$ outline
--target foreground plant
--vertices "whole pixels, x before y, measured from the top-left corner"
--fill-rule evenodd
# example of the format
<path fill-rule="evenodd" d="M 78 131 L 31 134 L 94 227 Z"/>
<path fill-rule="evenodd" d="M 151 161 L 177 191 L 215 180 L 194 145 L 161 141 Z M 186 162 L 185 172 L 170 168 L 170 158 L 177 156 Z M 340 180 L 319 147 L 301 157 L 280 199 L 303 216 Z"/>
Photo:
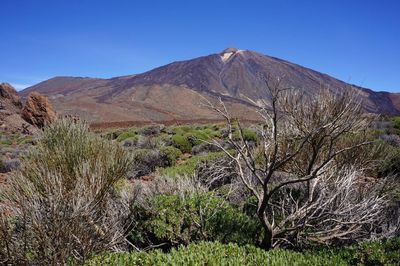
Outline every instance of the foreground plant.
<path fill-rule="evenodd" d="M 218 242 L 200 242 L 198 243 L 192 243 L 187 246 L 182 246 L 173 249 L 168 253 L 164 253 L 158 250 L 147 252 L 121 253 L 105 254 L 94 258 L 88 261 L 85 265 L 135 265 L 151 266 L 172 265 L 191 265 L 195 266 L 206 265 L 244 265 L 248 266 L 259 265 L 271 265 L 276 266 L 297 265 L 301 266 L 316 265 L 337 266 L 348 265 L 345 260 L 336 254 L 324 253 L 298 252 L 287 250 L 278 250 L 266 251 L 250 245 L 239 246 L 233 243 L 226 244 L 222 244 Z"/>
<path fill-rule="evenodd" d="M 228 140 L 236 153 L 229 152 L 217 141 L 212 142 L 230 157 L 235 164 L 237 173 L 242 183 L 257 200 L 256 214 L 263 227 L 264 235 L 261 246 L 266 249 L 284 245 L 290 245 L 313 242 L 328 244 L 337 241 L 354 240 L 368 236 L 380 219 L 387 202 L 379 192 L 379 182 L 362 184 L 363 170 L 368 166 L 371 150 L 362 148 L 371 144 L 364 134 L 369 125 L 371 118 L 363 114 L 361 107 L 356 95 L 349 93 L 339 95 L 330 93 L 328 89 L 323 89 L 316 95 L 308 96 L 292 89 L 285 88 L 281 80 L 265 79 L 271 101 L 260 107 L 259 112 L 264 121 L 260 131 L 260 142 L 254 147 L 245 139 L 244 130 L 239 122 L 231 117 L 222 100 L 219 106 L 208 102 L 209 106 L 225 118 L 228 131 Z M 239 132 L 239 138 L 233 137 Z"/>
<path fill-rule="evenodd" d="M 90 133 L 86 124 L 68 119 L 62 119 L 45 129 L 37 145 L 22 158 L 21 170 L 12 176 L 0 195 L 0 263 L 20 263 L 53 265 L 68 262 L 81 262 L 87 259 L 92 254 L 106 250 L 117 249 L 124 244 L 124 236 L 132 198 L 125 189 L 118 185 L 126 175 L 131 165 L 131 160 L 127 153 L 119 146 L 95 136 Z"/>

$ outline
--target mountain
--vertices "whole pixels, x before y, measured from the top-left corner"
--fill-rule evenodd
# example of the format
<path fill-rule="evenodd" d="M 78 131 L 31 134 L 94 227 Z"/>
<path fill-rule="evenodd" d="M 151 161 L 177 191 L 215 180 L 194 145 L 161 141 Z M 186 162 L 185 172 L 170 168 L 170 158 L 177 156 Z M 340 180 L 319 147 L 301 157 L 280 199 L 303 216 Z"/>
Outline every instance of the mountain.
<path fill-rule="evenodd" d="M 190 60 L 175 62 L 162 66 L 141 74 L 104 79 L 75 77 L 56 77 L 28 88 L 21 92 L 22 96 L 26 96 L 29 92 L 36 91 L 49 97 L 58 112 L 78 115 L 92 122 L 141 121 L 157 121 L 211 119 L 218 117 L 201 104 L 201 96 L 211 99 L 222 98 L 234 115 L 248 119 L 256 119 L 255 106 L 260 100 L 268 97 L 264 82 L 259 78 L 260 74 L 266 76 L 283 78 L 284 85 L 300 89 L 307 94 L 312 94 L 317 92 L 323 84 L 331 90 L 339 93 L 353 88 L 360 91 L 365 109 L 369 112 L 389 114 L 400 114 L 400 94 L 384 92 L 375 92 L 369 89 L 353 86 L 330 76 L 283 60 L 251 51 L 229 48 L 219 53 L 201 57 Z"/>

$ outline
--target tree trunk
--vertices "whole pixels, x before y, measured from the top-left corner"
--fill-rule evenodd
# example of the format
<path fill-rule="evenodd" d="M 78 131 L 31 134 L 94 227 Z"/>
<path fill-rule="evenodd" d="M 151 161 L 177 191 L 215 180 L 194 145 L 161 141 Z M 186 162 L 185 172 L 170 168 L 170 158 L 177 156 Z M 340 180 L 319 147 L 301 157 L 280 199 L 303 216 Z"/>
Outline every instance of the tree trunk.
<path fill-rule="evenodd" d="M 266 215 L 263 211 L 259 209 L 258 212 L 258 217 L 262 226 L 264 230 L 264 234 L 260 247 L 266 250 L 268 250 L 272 248 L 273 244 L 273 230 L 271 225 L 268 221 Z"/>
<path fill-rule="evenodd" d="M 271 231 L 267 229 L 264 229 L 264 234 L 260 247 L 265 250 L 270 250 L 272 247 L 272 241 L 273 235 Z"/>

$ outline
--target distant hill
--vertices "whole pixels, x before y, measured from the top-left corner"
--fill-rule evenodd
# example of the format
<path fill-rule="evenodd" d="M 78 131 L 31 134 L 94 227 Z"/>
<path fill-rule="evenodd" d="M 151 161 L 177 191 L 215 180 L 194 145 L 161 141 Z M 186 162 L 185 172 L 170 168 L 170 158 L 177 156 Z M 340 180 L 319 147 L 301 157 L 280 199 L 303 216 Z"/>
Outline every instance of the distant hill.
<path fill-rule="evenodd" d="M 32 91 L 37 91 L 49 97 L 58 112 L 78 115 L 92 122 L 141 121 L 155 121 L 209 119 L 216 118 L 215 114 L 200 104 L 201 100 L 199 94 L 210 99 L 221 97 L 236 116 L 248 119 L 256 119 L 255 106 L 260 100 L 268 97 L 265 87 L 265 83 L 259 78 L 260 74 L 273 77 L 279 77 L 283 78 L 285 85 L 303 90 L 307 94 L 312 94 L 317 92 L 323 84 L 331 90 L 339 93 L 351 89 L 351 85 L 327 75 L 283 60 L 251 51 L 228 48 L 220 53 L 208 55 L 190 60 L 175 62 L 162 66 L 141 74 L 105 79 L 74 77 L 56 77 L 40 83 L 24 90 L 20 93 L 25 96 Z M 385 114 L 400 114 L 400 94 L 384 92 L 375 92 L 369 89 L 352 86 L 359 91 L 366 111 Z"/>

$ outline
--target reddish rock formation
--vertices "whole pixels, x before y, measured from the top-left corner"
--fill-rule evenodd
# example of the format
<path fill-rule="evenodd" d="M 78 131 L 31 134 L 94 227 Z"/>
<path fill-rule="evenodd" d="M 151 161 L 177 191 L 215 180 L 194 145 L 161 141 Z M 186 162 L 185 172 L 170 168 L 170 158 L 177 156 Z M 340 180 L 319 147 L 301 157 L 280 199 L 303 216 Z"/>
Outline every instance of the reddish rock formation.
<path fill-rule="evenodd" d="M 42 128 L 46 125 L 52 122 L 56 119 L 56 114 L 53 108 L 46 97 L 36 92 L 30 93 L 22 110 L 22 114 L 21 115 L 24 120 L 33 125 L 39 127 L 37 128 Z"/>
<path fill-rule="evenodd" d="M 2 98 L 4 100 L 9 100 L 12 104 L 18 108 L 22 108 L 22 104 L 18 95 L 16 91 L 10 84 L 6 83 L 1 83 L 0 86 L 0 98 Z"/>
<path fill-rule="evenodd" d="M 18 95 L 16 91 L 10 84 L 6 83 L 0 83 L 0 133 L 3 134 L 4 132 L 17 133 L 22 131 L 26 132 L 31 130 L 27 128 L 27 124 L 21 117 L 22 104 Z"/>

